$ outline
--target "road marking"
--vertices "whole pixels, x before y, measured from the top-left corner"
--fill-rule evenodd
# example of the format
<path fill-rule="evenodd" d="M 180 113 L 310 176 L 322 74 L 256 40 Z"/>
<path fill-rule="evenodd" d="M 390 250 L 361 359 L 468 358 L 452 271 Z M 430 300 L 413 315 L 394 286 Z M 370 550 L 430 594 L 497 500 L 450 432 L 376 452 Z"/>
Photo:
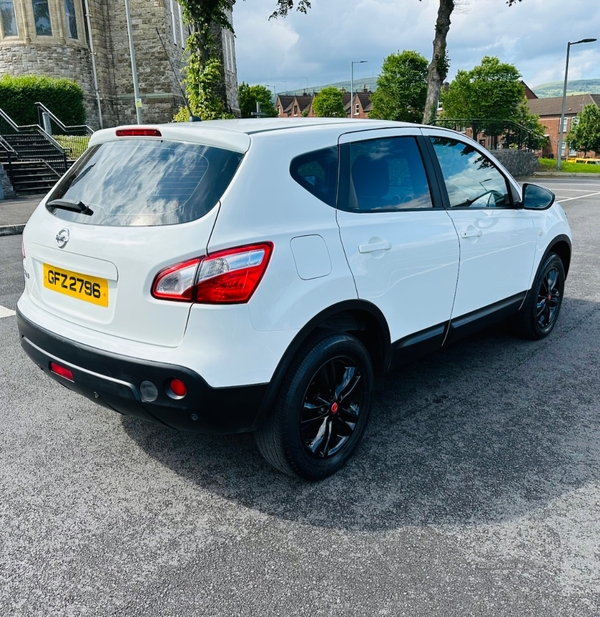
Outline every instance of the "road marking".
<path fill-rule="evenodd" d="M 9 309 L 0 305 L 0 319 L 3 318 L 13 316 L 16 314 L 15 311 Z"/>
<path fill-rule="evenodd" d="M 563 202 L 585 198 L 591 197 L 598 196 L 600 195 L 600 192 L 594 192 L 596 193 L 592 193 L 573 197 L 559 199 L 558 201 L 562 203 Z"/>

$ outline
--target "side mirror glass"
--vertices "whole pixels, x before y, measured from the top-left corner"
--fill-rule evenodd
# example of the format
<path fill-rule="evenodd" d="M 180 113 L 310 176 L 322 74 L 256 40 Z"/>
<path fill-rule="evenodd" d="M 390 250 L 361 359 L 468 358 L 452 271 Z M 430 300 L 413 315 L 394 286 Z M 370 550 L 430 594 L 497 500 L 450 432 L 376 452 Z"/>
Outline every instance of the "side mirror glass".
<path fill-rule="evenodd" d="M 555 195 L 550 190 L 538 185 L 525 183 L 523 186 L 523 197 L 522 204 L 523 208 L 541 210 L 549 208 L 555 202 Z"/>

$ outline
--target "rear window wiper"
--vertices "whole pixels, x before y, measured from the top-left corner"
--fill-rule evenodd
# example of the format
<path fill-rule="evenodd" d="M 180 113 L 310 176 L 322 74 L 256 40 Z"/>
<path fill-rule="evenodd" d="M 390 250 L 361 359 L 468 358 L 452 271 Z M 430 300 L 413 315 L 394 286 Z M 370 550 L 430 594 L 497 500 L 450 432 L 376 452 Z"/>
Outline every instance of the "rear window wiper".
<path fill-rule="evenodd" d="M 47 207 L 57 208 L 61 209 L 86 215 L 92 215 L 93 211 L 86 205 L 81 201 L 77 201 L 62 199 L 56 199 L 48 202 Z"/>

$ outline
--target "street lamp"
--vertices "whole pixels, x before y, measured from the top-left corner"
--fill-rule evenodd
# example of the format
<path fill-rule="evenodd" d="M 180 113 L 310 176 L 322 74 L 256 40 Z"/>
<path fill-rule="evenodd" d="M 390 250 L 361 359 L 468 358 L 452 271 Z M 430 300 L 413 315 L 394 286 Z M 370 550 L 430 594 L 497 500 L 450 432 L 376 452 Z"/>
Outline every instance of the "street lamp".
<path fill-rule="evenodd" d="M 134 93 L 134 97 L 137 123 L 142 125 L 142 103 L 139 90 L 137 70 L 134 45 L 133 38 L 132 25 L 129 4 L 128 0 L 125 0 L 125 7 L 127 28 L 131 62 Z"/>
<path fill-rule="evenodd" d="M 350 118 L 352 119 L 354 114 L 353 113 L 353 94 L 354 90 L 353 83 L 353 70 L 354 64 L 368 63 L 367 62 L 369 61 L 362 60 L 360 61 L 351 61 L 351 82 L 350 103 Z"/>
<path fill-rule="evenodd" d="M 568 42 L 567 47 L 565 75 L 562 101 L 562 105 L 559 129 L 559 136 L 557 158 L 557 170 L 561 170 L 561 165 L 563 141 L 564 123 L 566 104 L 568 74 L 570 47 L 574 45 L 586 43 L 591 43 L 598 40 L 595 38 L 587 38 L 574 42 Z"/>

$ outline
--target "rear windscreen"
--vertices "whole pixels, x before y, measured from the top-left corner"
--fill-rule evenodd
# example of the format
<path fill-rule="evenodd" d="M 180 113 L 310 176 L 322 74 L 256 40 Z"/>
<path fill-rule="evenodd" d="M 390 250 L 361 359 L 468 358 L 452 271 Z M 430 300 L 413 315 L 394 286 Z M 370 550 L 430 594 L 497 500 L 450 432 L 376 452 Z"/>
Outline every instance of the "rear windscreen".
<path fill-rule="evenodd" d="M 160 140 L 130 140 L 104 142 L 87 150 L 50 195 L 48 202 L 58 199 L 82 203 L 89 209 L 87 215 L 47 206 L 48 210 L 61 219 L 86 224 L 113 226 L 151 226 L 184 223 L 201 218 L 216 205 L 233 177 L 243 154 L 209 146 Z"/>

